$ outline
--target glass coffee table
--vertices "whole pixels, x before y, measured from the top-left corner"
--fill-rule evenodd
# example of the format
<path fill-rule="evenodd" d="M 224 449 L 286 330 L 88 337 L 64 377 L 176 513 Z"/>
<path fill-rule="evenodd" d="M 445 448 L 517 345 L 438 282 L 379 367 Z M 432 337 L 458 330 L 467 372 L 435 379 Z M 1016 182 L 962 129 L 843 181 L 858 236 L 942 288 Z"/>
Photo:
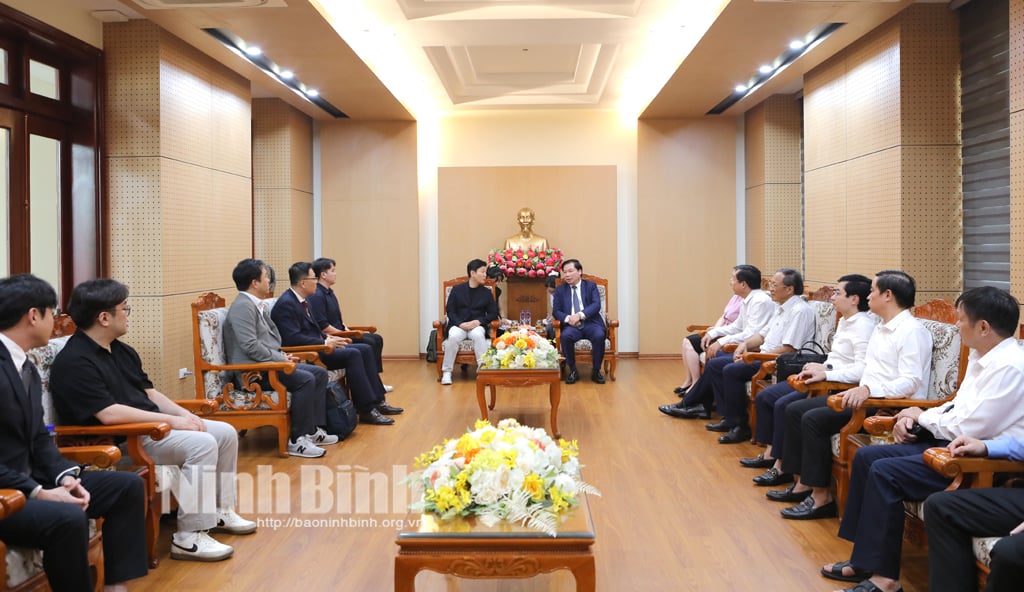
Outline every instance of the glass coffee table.
<path fill-rule="evenodd" d="M 502 521 L 492 526 L 486 526 L 473 517 L 441 521 L 432 513 L 410 514 L 406 519 L 407 528 L 399 532 L 396 541 L 399 549 L 395 559 L 394 592 L 414 592 L 416 574 L 423 569 L 470 579 L 501 578 L 525 578 L 566 568 L 573 573 L 578 591 L 594 592 L 596 583 L 595 564 L 592 549 L 596 537 L 586 494 L 581 493 L 577 507 L 560 514 L 556 537 L 518 524 Z"/>
<path fill-rule="evenodd" d="M 476 393 L 482 419 L 488 419 L 488 409 L 494 410 L 496 395 L 496 386 L 521 387 L 547 384 L 549 388 L 549 396 L 551 407 L 551 431 L 554 438 L 560 438 L 561 435 L 557 427 L 557 418 L 560 399 L 560 370 L 556 367 L 549 369 L 481 369 L 477 370 L 476 387 Z M 487 387 L 490 391 L 490 403 L 486 405 L 484 392 Z"/>

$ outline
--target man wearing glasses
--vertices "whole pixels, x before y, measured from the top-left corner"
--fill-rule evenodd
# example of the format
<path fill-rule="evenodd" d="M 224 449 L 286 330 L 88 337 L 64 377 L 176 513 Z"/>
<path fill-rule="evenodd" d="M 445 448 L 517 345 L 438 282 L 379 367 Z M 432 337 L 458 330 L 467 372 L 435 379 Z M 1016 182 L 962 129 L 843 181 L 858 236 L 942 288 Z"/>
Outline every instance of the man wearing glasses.
<path fill-rule="evenodd" d="M 206 531 L 217 530 L 233 534 L 251 534 L 257 525 L 234 512 L 236 500 L 237 434 L 232 426 L 224 422 L 201 419 L 157 390 L 143 369 L 138 352 L 118 339 L 127 333 L 131 308 L 127 301 L 128 287 L 112 279 L 97 279 L 84 282 L 75 288 L 70 299 L 69 312 L 78 329 L 54 360 L 51 370 L 50 383 L 56 409 L 65 423 L 84 425 L 166 422 L 173 430 L 159 442 L 142 436 L 142 448 L 156 463 L 180 466 L 184 485 L 177 494 L 179 505 L 177 519 L 178 530 L 172 537 L 171 556 L 174 560 L 217 561 L 232 557 L 233 548 L 212 538 Z"/>
<path fill-rule="evenodd" d="M 309 262 L 297 262 L 289 268 L 290 289 L 283 293 L 271 310 L 271 317 L 280 332 L 282 344 L 286 346 L 317 345 L 332 345 L 335 349 L 329 353 L 320 353 L 320 359 L 330 369 L 345 369 L 347 383 L 352 394 L 353 403 L 360 415 L 360 422 L 376 425 L 391 425 L 395 421 L 386 415 L 398 415 L 404 410 L 384 403 L 385 388 L 376 371 L 376 366 L 370 346 L 364 344 L 352 343 L 348 339 L 324 334 L 312 316 L 307 298 L 316 292 L 317 278 Z"/>

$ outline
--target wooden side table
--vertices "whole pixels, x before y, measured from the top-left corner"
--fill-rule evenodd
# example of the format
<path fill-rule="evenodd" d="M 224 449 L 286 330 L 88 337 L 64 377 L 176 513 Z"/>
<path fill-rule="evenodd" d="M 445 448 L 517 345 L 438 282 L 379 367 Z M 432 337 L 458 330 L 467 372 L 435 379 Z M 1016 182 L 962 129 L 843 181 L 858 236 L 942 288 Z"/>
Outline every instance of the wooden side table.
<path fill-rule="evenodd" d="M 550 369 L 478 369 L 476 383 L 476 393 L 482 419 L 488 419 L 488 409 L 494 410 L 496 395 L 495 386 L 521 387 L 547 384 L 549 387 L 549 397 L 551 405 L 551 428 L 554 438 L 562 437 L 557 427 L 557 417 L 560 400 L 560 372 L 558 368 Z M 486 386 L 490 388 L 490 404 L 486 405 L 484 394 Z"/>
<path fill-rule="evenodd" d="M 409 515 L 405 523 L 413 525 L 399 532 L 396 543 L 399 547 L 395 560 L 394 592 L 414 592 L 416 574 L 423 569 L 470 579 L 499 578 L 525 578 L 566 568 L 573 573 L 578 591 L 593 592 L 597 583 L 592 546 L 596 539 L 586 494 L 580 493 L 580 505 L 560 516 L 556 537 L 516 524 L 501 522 L 490 527 L 480 523 L 473 517 L 441 522 L 432 514 Z"/>

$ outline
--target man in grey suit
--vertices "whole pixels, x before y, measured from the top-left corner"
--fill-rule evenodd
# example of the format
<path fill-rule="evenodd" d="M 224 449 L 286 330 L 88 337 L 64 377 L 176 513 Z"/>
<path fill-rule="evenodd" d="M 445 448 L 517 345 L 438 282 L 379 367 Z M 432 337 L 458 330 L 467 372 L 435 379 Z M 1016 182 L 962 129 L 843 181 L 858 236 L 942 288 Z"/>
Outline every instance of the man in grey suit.
<path fill-rule="evenodd" d="M 262 300 L 270 294 L 268 266 L 258 259 L 244 259 L 237 264 L 231 276 L 240 293 L 229 308 L 224 329 L 225 347 L 229 364 L 239 364 L 288 361 L 299 362 L 297 357 L 281 352 L 281 337 L 270 317 L 269 305 Z M 279 380 L 292 395 L 290 407 L 290 433 L 287 447 L 289 455 L 311 458 L 322 457 L 326 452 L 321 446 L 338 443 L 337 436 L 327 434 L 320 426 L 326 423 L 326 389 L 328 377 L 325 369 L 309 364 L 299 364 L 292 374 L 278 373 Z M 264 376 L 264 389 L 270 385 Z"/>

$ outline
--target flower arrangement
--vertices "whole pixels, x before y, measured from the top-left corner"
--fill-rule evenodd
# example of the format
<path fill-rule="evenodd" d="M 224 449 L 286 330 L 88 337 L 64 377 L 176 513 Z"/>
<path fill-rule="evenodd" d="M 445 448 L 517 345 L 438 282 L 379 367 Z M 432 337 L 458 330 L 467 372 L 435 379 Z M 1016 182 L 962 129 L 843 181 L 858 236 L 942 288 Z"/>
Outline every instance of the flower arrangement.
<path fill-rule="evenodd" d="M 559 361 L 559 353 L 550 341 L 530 327 L 521 327 L 506 332 L 493 340 L 491 346 L 484 355 L 482 369 L 544 369 L 557 368 Z"/>
<path fill-rule="evenodd" d="M 528 250 L 506 248 L 491 250 L 488 256 L 488 263 L 499 267 L 506 276 L 514 276 L 536 278 L 542 278 L 559 269 L 563 258 L 561 249 L 526 249 Z"/>
<path fill-rule="evenodd" d="M 409 476 L 411 485 L 423 487 L 422 501 L 412 504 L 414 510 L 434 512 L 442 519 L 475 515 L 487 526 L 492 526 L 500 520 L 516 522 L 555 536 L 557 514 L 578 504 L 577 496 L 581 492 L 601 495 L 596 489 L 579 479 L 578 442 L 561 440 L 555 443 L 545 430 L 520 425 L 515 419 L 506 418 L 493 427 L 488 420 L 477 420 L 473 429 L 457 439 L 448 439 L 417 457 L 414 464 L 423 470 Z"/>

